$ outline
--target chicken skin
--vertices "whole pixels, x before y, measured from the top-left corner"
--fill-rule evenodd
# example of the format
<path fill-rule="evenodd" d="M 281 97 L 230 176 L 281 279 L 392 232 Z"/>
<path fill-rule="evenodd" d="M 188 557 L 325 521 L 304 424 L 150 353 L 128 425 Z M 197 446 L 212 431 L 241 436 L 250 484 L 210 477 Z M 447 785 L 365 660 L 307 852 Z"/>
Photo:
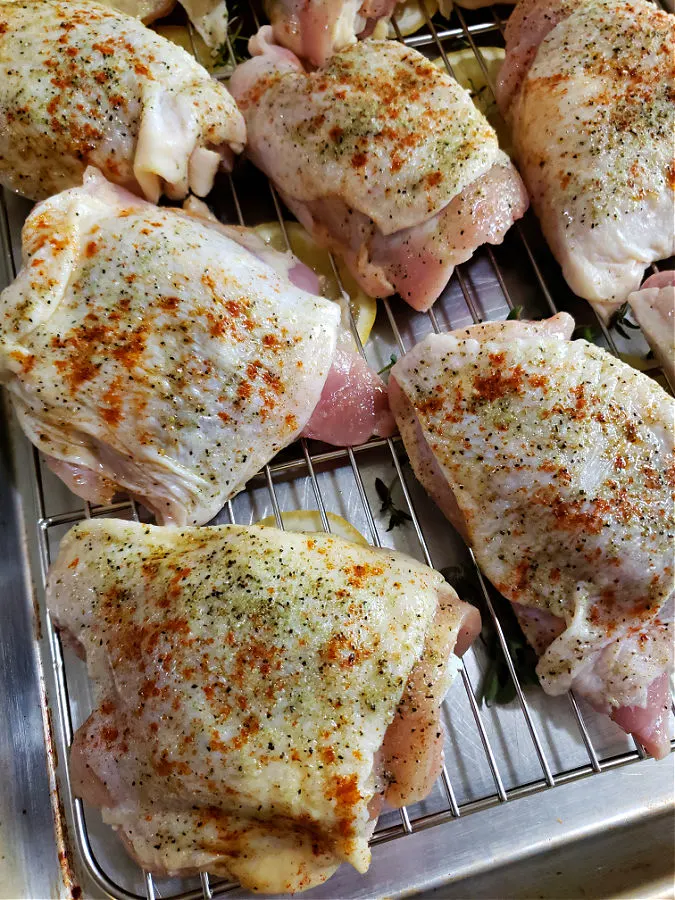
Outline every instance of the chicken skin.
<path fill-rule="evenodd" d="M 675 391 L 675 271 L 664 271 L 649 277 L 643 284 L 640 290 L 629 295 L 628 300 L 635 317 L 657 360 L 662 367 L 671 386 Z"/>
<path fill-rule="evenodd" d="M 97 690 L 97 707 L 75 736 L 69 759 L 75 793 L 99 807 L 143 869 L 179 875 L 205 870 L 238 879 L 244 887 L 265 892 L 298 891 L 325 881 L 344 860 L 363 873 L 371 861 L 368 843 L 383 799 L 395 806 L 418 799 L 430 790 L 442 762 L 439 706 L 458 668 L 458 658 L 477 634 L 481 623 L 476 609 L 460 601 L 440 574 L 402 554 L 360 546 L 329 535 L 286 533 L 273 528 L 226 526 L 179 530 L 101 519 L 83 522 L 68 533 L 48 579 L 48 603 L 58 625 L 80 644 Z"/>
<path fill-rule="evenodd" d="M 24 265 L 16 281 L 0 295 L 0 383 L 6 384 L 23 430 L 75 493 L 93 502 L 108 502 L 119 489 L 133 494 L 163 523 L 204 524 L 280 449 L 292 441 L 311 422 L 313 437 L 338 437 L 329 412 L 340 417 L 342 440 L 365 439 L 378 424 L 389 434 L 392 428 L 383 383 L 362 363 L 346 366 L 342 349 L 329 397 L 321 398 L 341 339 L 339 305 L 293 285 L 298 266 L 305 284 L 309 272 L 291 256 L 274 252 L 244 229 L 228 228 L 173 209 L 156 207 L 108 183 L 91 169 L 82 188 L 74 188 L 36 206 L 24 227 Z M 353 423 L 333 396 L 339 376 L 352 403 Z"/>
<path fill-rule="evenodd" d="M 143 26 L 139 20 L 93 2 L 61 2 L 57 0 L 27 0 L 20 2 L 0 2 L 0 183 L 36 201 L 80 183 L 87 164 L 96 166 L 107 178 L 156 202 L 162 193 L 174 199 L 185 197 L 189 190 L 202 197 L 211 189 L 217 168 L 230 166 L 233 153 L 241 152 L 246 140 L 245 124 L 226 88 L 217 82 L 185 51 Z"/>
<path fill-rule="evenodd" d="M 484 573 L 512 603 L 527 638 L 539 655 L 538 674 L 545 691 L 556 696 L 574 687 L 599 710 L 609 714 L 658 758 L 667 752 L 668 674 L 672 668 L 673 558 L 675 462 L 673 429 L 675 402 L 653 380 L 583 340 L 568 341 L 574 322 L 564 314 L 542 323 L 492 323 L 425 339 L 392 368 L 389 385 L 391 405 L 417 477 L 471 546 Z"/>
<path fill-rule="evenodd" d="M 645 0 L 522 0 L 511 15 L 506 30 L 507 55 L 500 74 L 497 95 L 502 111 L 512 127 L 516 158 L 547 240 L 572 290 L 592 303 L 605 320 L 639 286 L 646 266 L 675 252 L 675 156 L 674 152 L 675 114 L 671 89 L 675 76 L 675 18 Z"/>
<path fill-rule="evenodd" d="M 476 248 L 486 242 L 499 244 L 513 221 L 522 215 L 528 203 L 522 182 L 498 144 L 495 133 L 461 86 L 417 52 L 394 41 L 362 41 L 333 56 L 325 68 L 308 74 L 293 53 L 272 43 L 268 25 L 249 44 L 254 57 L 236 69 L 230 87 L 245 117 L 249 134 L 248 155 L 272 180 L 286 204 L 319 244 L 340 254 L 366 293 L 379 298 L 398 292 L 414 309 L 427 310 L 443 290 L 456 264 L 469 259 Z"/>

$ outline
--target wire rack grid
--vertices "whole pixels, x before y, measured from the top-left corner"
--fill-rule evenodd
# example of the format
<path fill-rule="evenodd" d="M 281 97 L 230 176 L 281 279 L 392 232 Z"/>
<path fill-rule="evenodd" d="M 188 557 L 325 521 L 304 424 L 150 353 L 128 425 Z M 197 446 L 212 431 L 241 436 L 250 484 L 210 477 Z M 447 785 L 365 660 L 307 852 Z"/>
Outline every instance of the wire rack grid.
<path fill-rule="evenodd" d="M 439 521 L 410 475 L 399 439 L 376 439 L 360 447 L 328 449 L 302 439 L 266 466 L 241 495 L 228 502 L 218 520 L 231 523 L 257 520 L 260 509 L 271 510 L 278 527 L 284 528 L 284 514 L 298 505 L 294 486 L 303 481 L 300 505 L 317 509 L 324 531 L 332 530 L 328 514 L 337 494 L 353 497 L 350 519 L 359 521 L 374 546 L 391 545 L 372 487 L 372 472 L 394 472 L 410 521 L 405 549 L 432 566 L 440 567 L 448 556 L 439 549 L 439 539 L 469 560 L 473 580 L 487 610 L 516 692 L 512 713 L 519 718 L 533 764 L 522 777 L 505 770 L 499 737 L 480 698 L 478 686 L 485 664 L 470 650 L 460 670 L 464 715 L 471 723 L 488 780 L 474 793 L 456 785 L 457 761 L 447 752 L 434 803 L 385 814 L 372 838 L 373 844 L 396 840 L 426 828 L 645 758 L 641 746 L 601 741 L 597 748 L 595 715 L 571 692 L 564 700 L 582 754 L 560 759 L 549 731 L 545 700 L 542 714 L 531 711 L 543 699 L 520 683 L 498 611 L 499 596 L 485 581 L 473 557 L 447 523 Z M 555 313 L 564 307 L 595 327 L 597 342 L 616 354 L 627 349 L 587 305 L 578 303 L 563 286 L 559 271 L 549 257 L 530 214 L 512 228 L 503 248 L 482 247 L 471 261 L 456 268 L 451 284 L 433 309 L 426 313 L 415 313 L 389 300 L 380 301 L 386 317 L 377 324 L 386 333 L 374 350 L 380 359 L 393 349 L 404 354 L 424 332 L 444 330 L 503 316 L 522 304 L 530 317 Z M 122 885 L 115 869 L 99 859 L 101 842 L 91 838 L 98 821 L 73 794 L 65 772 L 65 791 L 75 827 L 75 842 L 81 861 L 99 887 L 113 898 L 136 900 L 170 897 L 174 900 L 208 900 L 233 889 L 234 885 L 202 873 L 198 879 L 166 881 L 144 871 Z M 395 17 L 391 22 L 397 39 L 430 55 L 438 55 L 452 75 L 448 50 L 460 42 L 472 50 L 491 91 L 494 87 L 482 49 L 486 40 L 503 45 L 503 10 L 491 7 L 469 12 L 455 7 L 450 23 L 432 19 L 422 1 L 418 2 L 426 25 L 418 32 L 403 38 Z M 60 534 L 76 522 L 89 517 L 116 516 L 148 520 L 133 500 L 93 507 L 61 493 L 58 503 L 51 498 L 53 478 L 33 449 L 38 542 L 42 585 Z M 268 193 L 266 209 L 272 209 L 290 250 L 282 207 L 273 186 L 259 177 L 253 190 L 246 188 L 252 173 L 230 175 L 220 184 L 214 206 L 223 205 L 218 217 L 242 225 L 256 224 L 247 214 L 251 192 L 255 195 L 253 218 L 260 220 L 261 190 Z M 82 713 L 78 706 L 69 656 L 47 616 L 47 641 L 56 677 L 55 710 L 64 747 L 69 747 Z M 9 273 L 16 273 L 15 252 L 17 223 L 3 193 L 0 207 L 3 244 Z M 261 24 L 254 5 L 246 12 L 252 27 Z M 367 356 L 351 317 L 352 332 L 360 353 Z M 333 274 L 342 288 L 339 269 L 333 259 Z M 236 56 L 228 39 L 229 59 L 234 66 Z M 325 478 L 338 474 L 336 489 Z M 187 22 L 194 49 L 194 33 Z"/>

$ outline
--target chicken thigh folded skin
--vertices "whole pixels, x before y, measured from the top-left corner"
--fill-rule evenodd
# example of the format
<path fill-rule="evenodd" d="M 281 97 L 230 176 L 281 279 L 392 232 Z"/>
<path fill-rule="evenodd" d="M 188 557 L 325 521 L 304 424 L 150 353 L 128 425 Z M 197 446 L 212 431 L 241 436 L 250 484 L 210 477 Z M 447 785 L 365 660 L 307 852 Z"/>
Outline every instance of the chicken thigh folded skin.
<path fill-rule="evenodd" d="M 416 51 L 395 41 L 365 40 L 333 56 L 325 68 L 307 73 L 292 52 L 271 43 L 271 30 L 267 25 L 249 43 L 254 57 L 236 69 L 229 85 L 247 121 L 249 156 L 273 181 L 287 205 L 319 244 L 340 254 L 365 292 L 378 298 L 398 292 L 414 309 L 427 310 L 443 290 L 455 265 L 468 259 L 483 242 L 500 243 L 513 221 L 522 215 L 528 203 L 522 182 L 498 144 L 496 135 L 464 89 Z"/>
<path fill-rule="evenodd" d="M 389 385 L 391 405 L 417 477 L 471 546 L 483 571 L 512 604 L 528 639 L 539 655 L 538 674 L 544 690 L 556 696 L 573 687 L 599 710 L 608 713 L 657 757 L 667 753 L 668 675 L 672 668 L 675 453 L 673 429 L 675 402 L 653 380 L 585 341 L 568 341 L 574 324 L 569 316 L 561 315 L 542 323 L 492 323 L 423 340 L 392 368 Z"/>
<path fill-rule="evenodd" d="M 440 704 L 460 664 L 456 656 L 468 647 L 481 626 L 476 609 L 460 601 L 440 574 L 402 554 L 360 546 L 329 535 L 282 532 L 274 528 L 227 526 L 178 530 L 100 518 L 77 525 L 65 538 L 48 580 L 49 607 L 59 626 L 80 644 L 96 687 L 98 706 L 75 736 L 69 761 L 75 792 L 102 810 L 143 869 L 177 875 L 202 870 L 239 879 L 244 887 L 267 892 L 297 891 L 325 881 L 343 860 L 365 872 L 370 862 L 369 840 L 383 799 L 396 806 L 427 794 L 442 765 Z"/>
<path fill-rule="evenodd" d="M 215 223 L 173 209 L 156 207 L 105 181 L 91 169 L 82 188 L 73 188 L 35 207 L 24 226 L 24 265 L 15 282 L 0 295 L 0 381 L 7 386 L 23 430 L 74 492 L 94 502 L 108 502 L 117 490 L 127 490 L 154 512 L 161 523 L 204 524 L 280 449 L 295 439 L 317 412 L 314 436 L 350 440 L 369 437 L 368 427 L 391 433 L 382 384 L 365 366 L 352 373 L 341 354 L 333 382 L 343 374 L 354 408 L 353 424 L 335 404 L 331 416 L 340 416 L 341 432 L 331 425 L 330 398 L 322 400 L 324 386 L 342 343 L 339 305 L 295 287 L 290 278 L 313 275 L 292 256 L 271 251 L 252 232 Z"/>
<path fill-rule="evenodd" d="M 588 299 L 605 319 L 639 286 L 646 266 L 675 253 L 675 158 L 673 138 L 675 119 L 672 86 L 675 76 L 675 18 L 645 0 L 522 0 L 511 15 L 506 30 L 506 56 L 497 87 L 497 100 L 512 129 L 516 158 L 544 233 L 570 287 L 580 296 Z"/>
<path fill-rule="evenodd" d="M 230 167 L 233 153 L 241 152 L 246 140 L 245 124 L 226 88 L 215 80 L 184 50 L 143 26 L 139 20 L 93 2 L 49 0 L 25 0 L 21 2 L 0 2 L 0 183 L 36 201 L 80 183 L 87 164 L 96 166 L 111 180 L 156 201 L 162 193 L 174 199 L 184 197 L 190 190 L 201 197 L 210 191 L 218 166 Z"/>

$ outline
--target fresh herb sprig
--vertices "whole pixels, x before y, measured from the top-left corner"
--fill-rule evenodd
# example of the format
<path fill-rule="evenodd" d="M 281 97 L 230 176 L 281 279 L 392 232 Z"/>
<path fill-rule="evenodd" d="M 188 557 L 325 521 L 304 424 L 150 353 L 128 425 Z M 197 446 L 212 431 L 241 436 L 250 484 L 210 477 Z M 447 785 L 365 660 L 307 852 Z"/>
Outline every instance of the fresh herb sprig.
<path fill-rule="evenodd" d="M 390 370 L 397 361 L 397 356 L 394 354 L 390 354 L 390 362 L 378 371 L 378 374 L 381 375 L 390 371 Z"/>
<path fill-rule="evenodd" d="M 480 635 L 489 661 L 483 676 L 479 691 L 481 702 L 487 704 L 506 705 L 516 697 L 516 690 L 498 634 L 472 569 L 466 566 L 451 566 L 440 570 L 445 579 L 455 590 L 461 599 L 477 607 L 481 613 L 483 625 Z M 494 598 L 492 605 L 496 607 L 509 654 L 521 686 L 536 685 L 538 681 L 536 671 L 537 655 L 529 646 L 509 605 Z"/>
<path fill-rule="evenodd" d="M 524 308 L 523 306 L 514 306 L 509 312 L 506 318 L 506 321 L 513 320 L 519 320 L 521 319 Z"/>
<path fill-rule="evenodd" d="M 588 325 L 580 326 L 575 329 L 572 335 L 572 339 L 582 339 L 593 344 L 598 336 L 598 330 L 592 326 Z"/>
<path fill-rule="evenodd" d="M 614 314 L 610 321 L 610 326 L 614 328 L 623 338 L 629 340 L 631 336 L 625 329 L 639 330 L 639 326 L 628 318 L 628 314 L 630 309 L 628 302 L 624 302 L 621 306 Z"/>
<path fill-rule="evenodd" d="M 400 479 L 397 474 L 388 487 L 381 478 L 376 478 L 375 483 L 375 488 L 381 503 L 381 507 L 380 512 L 389 514 L 389 523 L 387 528 L 387 532 L 412 520 L 411 514 L 402 509 L 398 508 L 395 504 L 391 493 Z"/>

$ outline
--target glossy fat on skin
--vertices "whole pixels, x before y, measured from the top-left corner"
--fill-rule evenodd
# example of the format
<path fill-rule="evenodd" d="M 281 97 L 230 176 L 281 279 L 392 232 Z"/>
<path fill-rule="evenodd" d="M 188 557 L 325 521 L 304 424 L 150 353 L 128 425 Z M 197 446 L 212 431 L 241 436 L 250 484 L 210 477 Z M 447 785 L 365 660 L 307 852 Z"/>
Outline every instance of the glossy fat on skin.
<path fill-rule="evenodd" d="M 313 65 L 323 66 L 332 55 L 354 44 L 360 35 L 372 30 L 376 22 L 390 17 L 398 0 L 268 0 L 265 4 L 276 41 Z"/>
<path fill-rule="evenodd" d="M 457 263 L 466 260 L 482 242 L 499 243 L 514 220 L 520 217 L 528 206 L 524 186 L 505 154 L 499 149 L 496 134 L 462 87 L 414 50 L 394 41 L 365 40 L 333 56 L 325 68 L 308 73 L 290 51 L 271 43 L 271 29 L 265 26 L 249 43 L 254 57 L 236 69 L 230 87 L 246 119 L 249 138 L 248 155 L 274 182 L 285 202 L 320 245 L 339 252 L 365 292 L 379 298 L 397 292 L 416 309 L 428 309 L 439 295 Z"/>
<path fill-rule="evenodd" d="M 240 879 L 245 887 L 266 891 L 296 891 L 324 881 L 342 860 L 365 872 L 370 860 L 368 841 L 391 770 L 402 776 L 393 789 L 404 799 L 419 788 L 419 775 L 407 784 L 398 757 L 406 750 L 424 768 L 431 769 L 423 730 L 441 731 L 437 709 L 459 665 L 452 648 L 464 651 L 481 626 L 476 610 L 461 601 L 438 573 L 401 554 L 356 545 L 325 534 L 296 534 L 271 528 L 230 526 L 178 530 L 115 520 L 90 520 L 71 529 L 62 544 L 48 581 L 49 608 L 57 623 L 83 647 L 99 705 L 74 738 L 70 770 L 78 794 L 100 807 L 144 869 L 174 873 L 203 869 Z M 388 728 L 424 682 L 428 717 L 388 740 Z"/>
<path fill-rule="evenodd" d="M 35 201 L 81 183 L 86 165 L 97 166 L 109 179 L 157 201 L 162 193 L 174 199 L 184 197 L 190 190 L 202 197 L 211 189 L 218 166 L 230 166 L 232 155 L 241 151 L 246 141 L 245 124 L 226 88 L 212 78 L 186 51 L 144 27 L 140 21 L 95 3 L 28 0 L 24 2 L 0 2 L 0 182 Z"/>
<path fill-rule="evenodd" d="M 628 300 L 635 317 L 657 360 L 662 367 L 671 385 L 675 388 L 675 272 L 669 271 L 653 275 L 645 281 L 640 290 L 629 295 Z"/>
<path fill-rule="evenodd" d="M 517 609 L 526 632 L 541 655 L 537 671 L 545 691 L 554 695 L 575 687 L 598 708 L 611 713 L 630 706 L 646 707 L 650 687 L 672 664 L 673 498 L 675 475 L 672 426 L 675 403 L 655 382 L 586 341 L 567 342 L 572 326 L 557 317 L 548 323 L 488 325 L 425 339 L 393 367 L 390 377 L 390 402 L 417 476 L 469 541 L 484 572 Z"/>
<path fill-rule="evenodd" d="M 282 271 L 291 264 L 244 230 L 213 224 L 169 208 L 157 208 L 110 184 L 92 169 L 83 185 L 40 204 L 27 219 L 23 234 L 24 265 L 15 282 L 0 295 L 0 381 L 6 385 L 25 433 L 40 450 L 59 461 L 59 474 L 72 473 L 72 489 L 96 503 L 109 500 L 117 487 L 130 492 L 165 523 L 204 524 L 277 452 L 298 436 L 318 403 L 335 351 L 341 316 L 337 304 L 294 287 Z M 268 264 L 279 259 L 280 273 Z M 247 248 L 261 246 L 260 257 Z"/>
<path fill-rule="evenodd" d="M 673 81 L 675 77 L 675 19 L 645 0 L 595 0 L 558 4 L 548 0 L 525 0 L 515 9 L 516 20 L 507 33 L 507 52 L 498 95 L 512 127 L 516 157 L 544 232 L 572 290 L 593 303 L 605 319 L 639 285 L 646 265 L 675 253 L 674 192 L 675 182 Z"/>

